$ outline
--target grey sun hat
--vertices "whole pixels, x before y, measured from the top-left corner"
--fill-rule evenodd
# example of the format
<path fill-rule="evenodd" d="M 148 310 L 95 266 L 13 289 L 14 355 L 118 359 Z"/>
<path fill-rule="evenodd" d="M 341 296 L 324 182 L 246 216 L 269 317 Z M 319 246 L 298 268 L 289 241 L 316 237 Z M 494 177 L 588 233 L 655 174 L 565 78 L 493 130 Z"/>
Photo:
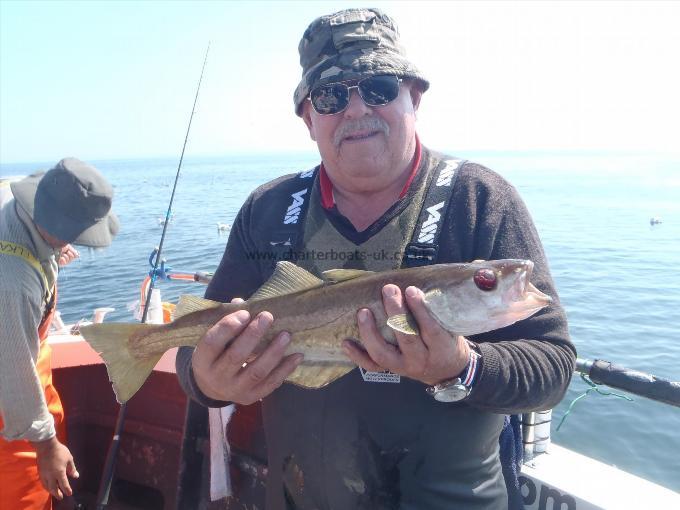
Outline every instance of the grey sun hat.
<path fill-rule="evenodd" d="M 295 113 L 301 117 L 302 105 L 312 89 L 318 85 L 339 81 L 354 80 L 376 75 L 391 74 L 406 78 L 412 78 L 419 81 L 423 91 L 427 90 L 429 83 L 420 72 L 406 57 L 405 52 L 399 41 L 398 28 L 391 18 L 378 9 L 352 8 L 318 18 L 309 25 L 299 44 L 300 63 L 302 67 L 302 78 L 294 93 Z"/>
<path fill-rule="evenodd" d="M 75 158 L 64 158 L 46 173 L 34 174 L 10 185 L 15 199 L 30 216 L 34 222 L 52 236 L 68 243 L 93 247 L 107 247 L 119 230 L 119 221 L 111 209 L 113 190 L 111 186 L 100 172 L 92 166 Z"/>

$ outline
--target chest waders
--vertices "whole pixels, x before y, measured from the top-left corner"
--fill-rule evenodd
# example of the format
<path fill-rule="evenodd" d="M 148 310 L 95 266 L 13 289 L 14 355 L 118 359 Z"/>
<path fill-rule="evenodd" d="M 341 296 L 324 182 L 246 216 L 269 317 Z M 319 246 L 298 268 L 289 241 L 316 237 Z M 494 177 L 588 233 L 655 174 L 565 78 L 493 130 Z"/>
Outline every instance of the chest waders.
<path fill-rule="evenodd" d="M 375 374 L 357 369 L 321 390 L 309 391 L 285 384 L 262 402 L 262 416 L 268 463 L 266 509 L 271 510 L 346 509 L 387 510 L 456 509 L 455 500 L 466 509 L 503 508 L 505 504 L 501 470 L 497 462 L 498 434 L 502 425 L 502 417 L 476 411 L 464 405 L 443 406 L 424 393 L 424 384 L 405 378 L 387 378 L 389 382 L 368 382 L 385 379 Z M 333 268 L 354 268 L 377 270 L 425 266 L 440 261 L 439 246 L 457 170 L 465 162 L 451 159 L 433 159 L 424 163 L 420 179 L 413 182 L 408 204 L 386 216 L 380 229 L 354 244 L 343 235 L 342 225 L 332 221 L 321 208 L 318 171 L 300 173 L 282 194 L 289 194 L 288 202 L 275 208 L 274 217 L 279 219 L 270 236 L 276 254 L 266 272 L 279 260 L 290 260 L 314 273 Z M 341 255 L 353 251 L 371 253 L 382 242 L 388 253 L 399 252 L 399 259 L 391 261 L 328 261 L 328 255 Z M 318 252 L 325 252 L 324 260 L 313 257 Z M 467 469 L 466 462 L 476 464 L 477 468 Z M 488 478 L 488 484 L 478 482 Z"/>

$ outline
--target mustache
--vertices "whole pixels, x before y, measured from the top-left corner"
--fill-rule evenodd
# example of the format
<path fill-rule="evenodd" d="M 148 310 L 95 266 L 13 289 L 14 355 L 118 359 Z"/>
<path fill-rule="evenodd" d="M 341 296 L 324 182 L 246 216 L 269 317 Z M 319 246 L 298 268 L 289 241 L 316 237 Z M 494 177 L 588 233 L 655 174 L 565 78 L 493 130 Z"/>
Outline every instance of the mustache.
<path fill-rule="evenodd" d="M 333 142 L 336 147 L 340 145 L 344 138 L 351 135 L 356 132 L 365 131 L 382 131 L 387 137 L 389 134 L 389 126 L 386 121 L 379 117 L 365 117 L 359 119 L 347 121 L 338 127 L 333 136 Z"/>

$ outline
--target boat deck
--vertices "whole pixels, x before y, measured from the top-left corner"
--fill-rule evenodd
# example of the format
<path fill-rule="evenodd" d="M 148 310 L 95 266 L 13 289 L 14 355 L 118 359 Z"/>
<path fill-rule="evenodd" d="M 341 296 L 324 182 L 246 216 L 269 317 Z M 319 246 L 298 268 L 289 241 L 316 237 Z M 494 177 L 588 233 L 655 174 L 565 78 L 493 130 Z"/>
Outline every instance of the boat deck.
<path fill-rule="evenodd" d="M 186 399 L 174 373 L 174 350 L 165 355 L 141 390 L 126 405 L 126 416 L 108 508 L 112 510 L 160 510 L 176 507 L 178 476 L 186 406 Z M 53 380 L 60 394 L 65 411 L 67 427 L 67 443 L 74 457 L 81 478 L 71 481 L 75 497 L 55 504 L 57 510 L 76 509 L 80 510 L 95 509 L 96 497 L 106 456 L 111 440 L 119 408 L 114 396 L 105 367 L 100 358 L 81 337 L 65 333 L 51 335 Z"/>

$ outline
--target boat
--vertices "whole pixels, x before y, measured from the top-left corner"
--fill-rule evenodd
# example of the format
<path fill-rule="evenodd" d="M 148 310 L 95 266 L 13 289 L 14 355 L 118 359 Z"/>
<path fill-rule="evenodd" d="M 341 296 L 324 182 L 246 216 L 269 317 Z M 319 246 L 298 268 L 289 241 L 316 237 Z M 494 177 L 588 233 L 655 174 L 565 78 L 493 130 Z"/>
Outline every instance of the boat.
<path fill-rule="evenodd" d="M 127 403 L 108 508 L 115 509 L 164 510 L 264 508 L 264 492 L 267 469 L 260 406 L 256 405 L 239 407 L 228 431 L 231 454 L 231 481 L 235 497 L 199 506 L 197 501 L 206 501 L 209 488 L 210 458 L 207 413 L 195 404 L 190 406 L 175 377 L 174 349 L 165 354 L 137 395 Z M 654 483 L 550 442 L 550 412 L 523 415 L 524 459 L 519 477 L 522 496 L 527 510 L 552 509 L 580 510 L 642 508 L 680 508 L 680 494 Z M 110 443 L 119 410 L 102 361 L 72 325 L 60 325 L 48 338 L 53 350 L 54 382 L 62 398 L 67 419 L 68 443 L 81 475 L 73 484 L 76 495 L 72 507 L 84 510 L 94 508 Z M 593 362 L 581 361 L 580 371 L 593 370 Z M 102 309 L 96 309 L 93 315 L 96 321 L 103 319 Z M 148 278 L 142 288 L 148 288 Z"/>

